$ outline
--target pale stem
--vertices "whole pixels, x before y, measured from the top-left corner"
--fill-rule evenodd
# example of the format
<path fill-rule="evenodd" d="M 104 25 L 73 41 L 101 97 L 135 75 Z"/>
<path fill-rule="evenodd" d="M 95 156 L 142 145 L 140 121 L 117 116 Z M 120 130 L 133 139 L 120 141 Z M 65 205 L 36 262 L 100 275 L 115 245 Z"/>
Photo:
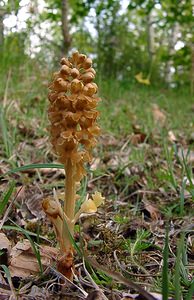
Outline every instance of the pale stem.
<path fill-rule="evenodd" d="M 66 164 L 65 167 L 66 178 L 65 189 L 65 194 L 64 209 L 64 213 L 67 217 L 69 221 L 67 224 L 68 228 L 68 231 L 64 223 L 64 236 L 63 241 L 64 239 L 64 245 L 66 249 L 71 248 L 72 248 L 71 243 L 70 237 L 69 236 L 69 232 L 73 237 L 74 229 L 74 224 L 72 221 L 74 218 L 75 205 L 76 197 L 76 183 L 74 177 L 73 179 L 75 167 L 72 163 L 70 159 L 68 159 Z"/>

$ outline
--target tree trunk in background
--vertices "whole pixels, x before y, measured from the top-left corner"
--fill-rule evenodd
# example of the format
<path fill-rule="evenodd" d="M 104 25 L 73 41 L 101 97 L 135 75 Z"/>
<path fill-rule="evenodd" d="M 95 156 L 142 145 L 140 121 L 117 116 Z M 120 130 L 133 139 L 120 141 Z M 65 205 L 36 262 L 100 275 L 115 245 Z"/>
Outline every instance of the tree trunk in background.
<path fill-rule="evenodd" d="M 191 46 L 191 95 L 194 95 L 194 43 L 192 43 Z"/>
<path fill-rule="evenodd" d="M 0 7 L 0 50 L 2 50 L 4 41 L 4 26 L 3 22 L 5 13 L 5 10 L 4 9 Z"/>
<path fill-rule="evenodd" d="M 68 54 L 71 44 L 71 39 L 69 31 L 69 26 L 68 17 L 69 9 L 68 0 L 62 0 L 62 20 L 61 18 L 62 24 L 62 33 L 63 37 L 62 48 L 62 55 L 66 55 L 65 56 Z"/>
<path fill-rule="evenodd" d="M 166 64 L 165 76 L 166 82 L 169 86 L 172 80 L 172 74 L 171 67 L 173 67 L 173 62 L 172 57 L 175 52 L 175 47 L 174 49 L 177 40 L 178 28 L 178 24 L 176 23 L 174 23 L 172 29 L 171 28 L 171 33 L 169 34 L 168 49 L 169 59 Z"/>
<path fill-rule="evenodd" d="M 100 74 L 101 74 L 103 61 L 102 62 L 101 55 L 101 34 L 100 23 L 100 19 L 99 15 L 96 15 L 96 28 L 95 26 L 97 33 L 97 50 L 96 48 L 97 52 L 97 69 L 99 73 Z"/>
<path fill-rule="evenodd" d="M 150 63 L 152 63 L 153 57 L 154 53 L 155 55 L 154 42 L 154 31 L 153 22 L 152 9 L 147 16 L 147 44 L 148 52 Z"/>

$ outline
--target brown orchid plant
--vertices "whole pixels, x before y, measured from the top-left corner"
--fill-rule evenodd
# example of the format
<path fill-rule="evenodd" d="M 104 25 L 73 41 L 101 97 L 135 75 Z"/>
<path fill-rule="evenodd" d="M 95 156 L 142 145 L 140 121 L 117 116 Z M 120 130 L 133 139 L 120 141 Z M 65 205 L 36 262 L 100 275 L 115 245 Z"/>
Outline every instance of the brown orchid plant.
<path fill-rule="evenodd" d="M 97 123 L 99 112 L 95 109 L 100 99 L 96 95 L 98 87 L 93 81 L 96 73 L 92 66 L 92 60 L 85 55 L 75 51 L 69 58 L 62 58 L 61 63 L 61 69 L 53 75 L 53 80 L 49 87 L 50 91 L 48 98 L 50 102 L 48 113 L 50 124 L 49 128 L 53 149 L 59 160 L 64 166 L 65 172 L 65 193 L 63 205 L 61 205 L 56 195 L 52 198 L 46 198 L 43 202 L 43 208 L 46 214 L 54 226 L 60 250 L 60 257 L 58 261 L 58 270 L 71 280 L 72 280 L 73 261 L 74 251 L 72 243 L 72 238 L 74 234 L 74 226 L 82 213 L 93 213 L 97 211 L 97 207 L 103 203 L 104 199 L 99 192 L 95 192 L 90 198 L 88 195 L 77 212 L 75 212 L 76 201 L 80 198 L 77 192 L 81 181 L 86 174 L 85 165 L 91 162 L 92 158 L 91 150 L 97 144 L 96 137 L 100 134 L 100 129 Z"/>

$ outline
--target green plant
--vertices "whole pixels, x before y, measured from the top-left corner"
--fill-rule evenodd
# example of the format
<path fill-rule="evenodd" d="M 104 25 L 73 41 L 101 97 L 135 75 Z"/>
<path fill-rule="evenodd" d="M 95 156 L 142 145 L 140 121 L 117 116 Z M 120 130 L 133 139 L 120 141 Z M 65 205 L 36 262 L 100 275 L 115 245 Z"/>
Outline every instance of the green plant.
<path fill-rule="evenodd" d="M 167 225 L 165 238 L 165 242 L 163 252 L 163 258 L 162 281 L 162 295 L 164 300 L 169 298 L 170 294 L 173 294 L 175 300 L 185 299 L 187 300 L 191 300 L 193 295 L 194 289 L 194 281 L 189 274 L 188 268 L 187 253 L 187 248 L 186 244 L 185 233 L 182 233 L 180 238 L 177 243 L 177 248 L 176 255 L 174 255 L 175 259 L 174 269 L 170 270 L 169 263 L 169 249 L 170 245 L 169 238 L 169 229 Z"/>
<path fill-rule="evenodd" d="M 169 270 L 168 266 L 169 250 L 169 230 L 168 225 L 166 229 L 165 242 L 163 252 L 163 260 L 162 277 L 162 294 L 163 300 L 168 300 L 169 292 Z"/>
<path fill-rule="evenodd" d="M 14 190 L 15 186 L 15 182 L 11 182 L 9 185 L 9 186 L 7 190 L 2 196 L 0 202 L 0 216 L 3 215 L 4 212 L 10 198 Z"/>
<path fill-rule="evenodd" d="M 146 241 L 150 235 L 150 232 L 147 231 L 142 229 L 138 229 L 137 232 L 136 238 L 133 242 L 129 239 L 124 240 L 124 247 L 130 254 L 130 256 L 132 263 L 140 269 L 141 269 L 144 274 L 146 274 L 148 273 L 146 269 L 140 264 L 137 258 L 138 253 L 139 254 L 144 250 L 151 246 L 151 243 Z"/>
<path fill-rule="evenodd" d="M 13 145 L 12 145 L 10 136 L 9 135 L 8 127 L 6 117 L 6 108 L 2 106 L 0 109 L 0 126 L 2 134 L 3 146 L 5 155 L 8 160 L 11 157 L 13 149 Z"/>
<path fill-rule="evenodd" d="M 43 208 L 53 224 L 55 228 L 56 234 L 59 244 L 61 257 L 58 262 L 58 270 L 70 279 L 72 279 L 73 256 L 73 251 L 72 240 L 74 232 L 74 226 L 81 214 L 85 212 L 88 213 L 96 212 L 98 207 L 104 200 L 100 193 L 96 192 L 92 195 L 92 199 L 87 196 L 85 200 L 81 205 L 80 209 L 76 213 L 76 202 L 79 198 L 77 192 L 81 181 L 86 174 L 85 164 L 91 162 L 92 157 L 91 152 L 96 143 L 96 136 L 99 135 L 100 129 L 97 124 L 97 118 L 99 114 L 96 109 L 99 99 L 95 95 L 97 92 L 97 85 L 92 82 L 95 76 L 95 71 L 92 67 L 92 60 L 79 52 L 74 52 L 70 58 L 62 58 L 61 62 L 62 66 L 59 72 L 55 73 L 51 84 L 49 96 L 50 104 L 48 112 L 50 123 L 50 132 L 53 149 L 59 160 L 64 166 L 66 176 L 65 183 L 65 199 L 62 207 L 55 194 L 54 199 L 48 198 L 43 200 Z"/>

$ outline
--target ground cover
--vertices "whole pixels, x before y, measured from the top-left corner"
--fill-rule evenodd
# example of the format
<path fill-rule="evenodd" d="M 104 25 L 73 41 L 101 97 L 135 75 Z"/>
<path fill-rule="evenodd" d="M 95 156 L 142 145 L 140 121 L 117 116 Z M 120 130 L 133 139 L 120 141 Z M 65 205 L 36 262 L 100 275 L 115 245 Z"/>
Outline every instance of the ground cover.
<path fill-rule="evenodd" d="M 47 130 L 47 88 L 50 71 L 44 70 L 33 72 L 31 68 L 18 71 L 17 76 L 11 71 L 7 73 L 6 80 L 1 81 L 1 96 L 2 100 L 0 120 L 1 124 L 1 146 L 0 150 L 1 170 L 1 203 L 0 207 L 1 219 L 1 252 L 0 261 L 3 266 L 1 274 L 1 292 L 5 300 L 12 296 L 21 299 L 76 298 L 101 299 L 126 299 L 134 294 L 141 294 L 140 286 L 151 293 L 156 291 L 166 299 L 170 297 L 177 299 L 191 299 L 194 287 L 193 275 L 194 265 L 194 205 L 193 201 L 194 195 L 193 168 L 194 164 L 193 107 L 192 97 L 184 90 L 170 90 L 148 86 L 125 84 L 119 82 L 99 80 L 101 102 L 99 106 L 101 113 L 100 121 L 102 132 L 98 145 L 94 152 L 94 159 L 81 190 L 81 195 L 98 190 L 106 197 L 105 203 L 96 214 L 84 216 L 76 226 L 75 245 L 77 250 L 74 286 L 66 281 L 56 270 L 55 263 L 49 267 L 57 253 L 51 254 L 46 246 L 56 246 L 54 230 L 42 211 L 41 203 L 44 198 L 52 195 L 54 188 L 62 200 L 63 194 L 64 173 L 51 151 Z M 8 256 L 14 247 L 12 265 Z M 130 285 L 132 283 L 138 284 L 138 288 Z M 149 299 L 149 295 L 143 295 L 144 299 Z M 86 262 L 82 261 L 84 251 Z"/>

